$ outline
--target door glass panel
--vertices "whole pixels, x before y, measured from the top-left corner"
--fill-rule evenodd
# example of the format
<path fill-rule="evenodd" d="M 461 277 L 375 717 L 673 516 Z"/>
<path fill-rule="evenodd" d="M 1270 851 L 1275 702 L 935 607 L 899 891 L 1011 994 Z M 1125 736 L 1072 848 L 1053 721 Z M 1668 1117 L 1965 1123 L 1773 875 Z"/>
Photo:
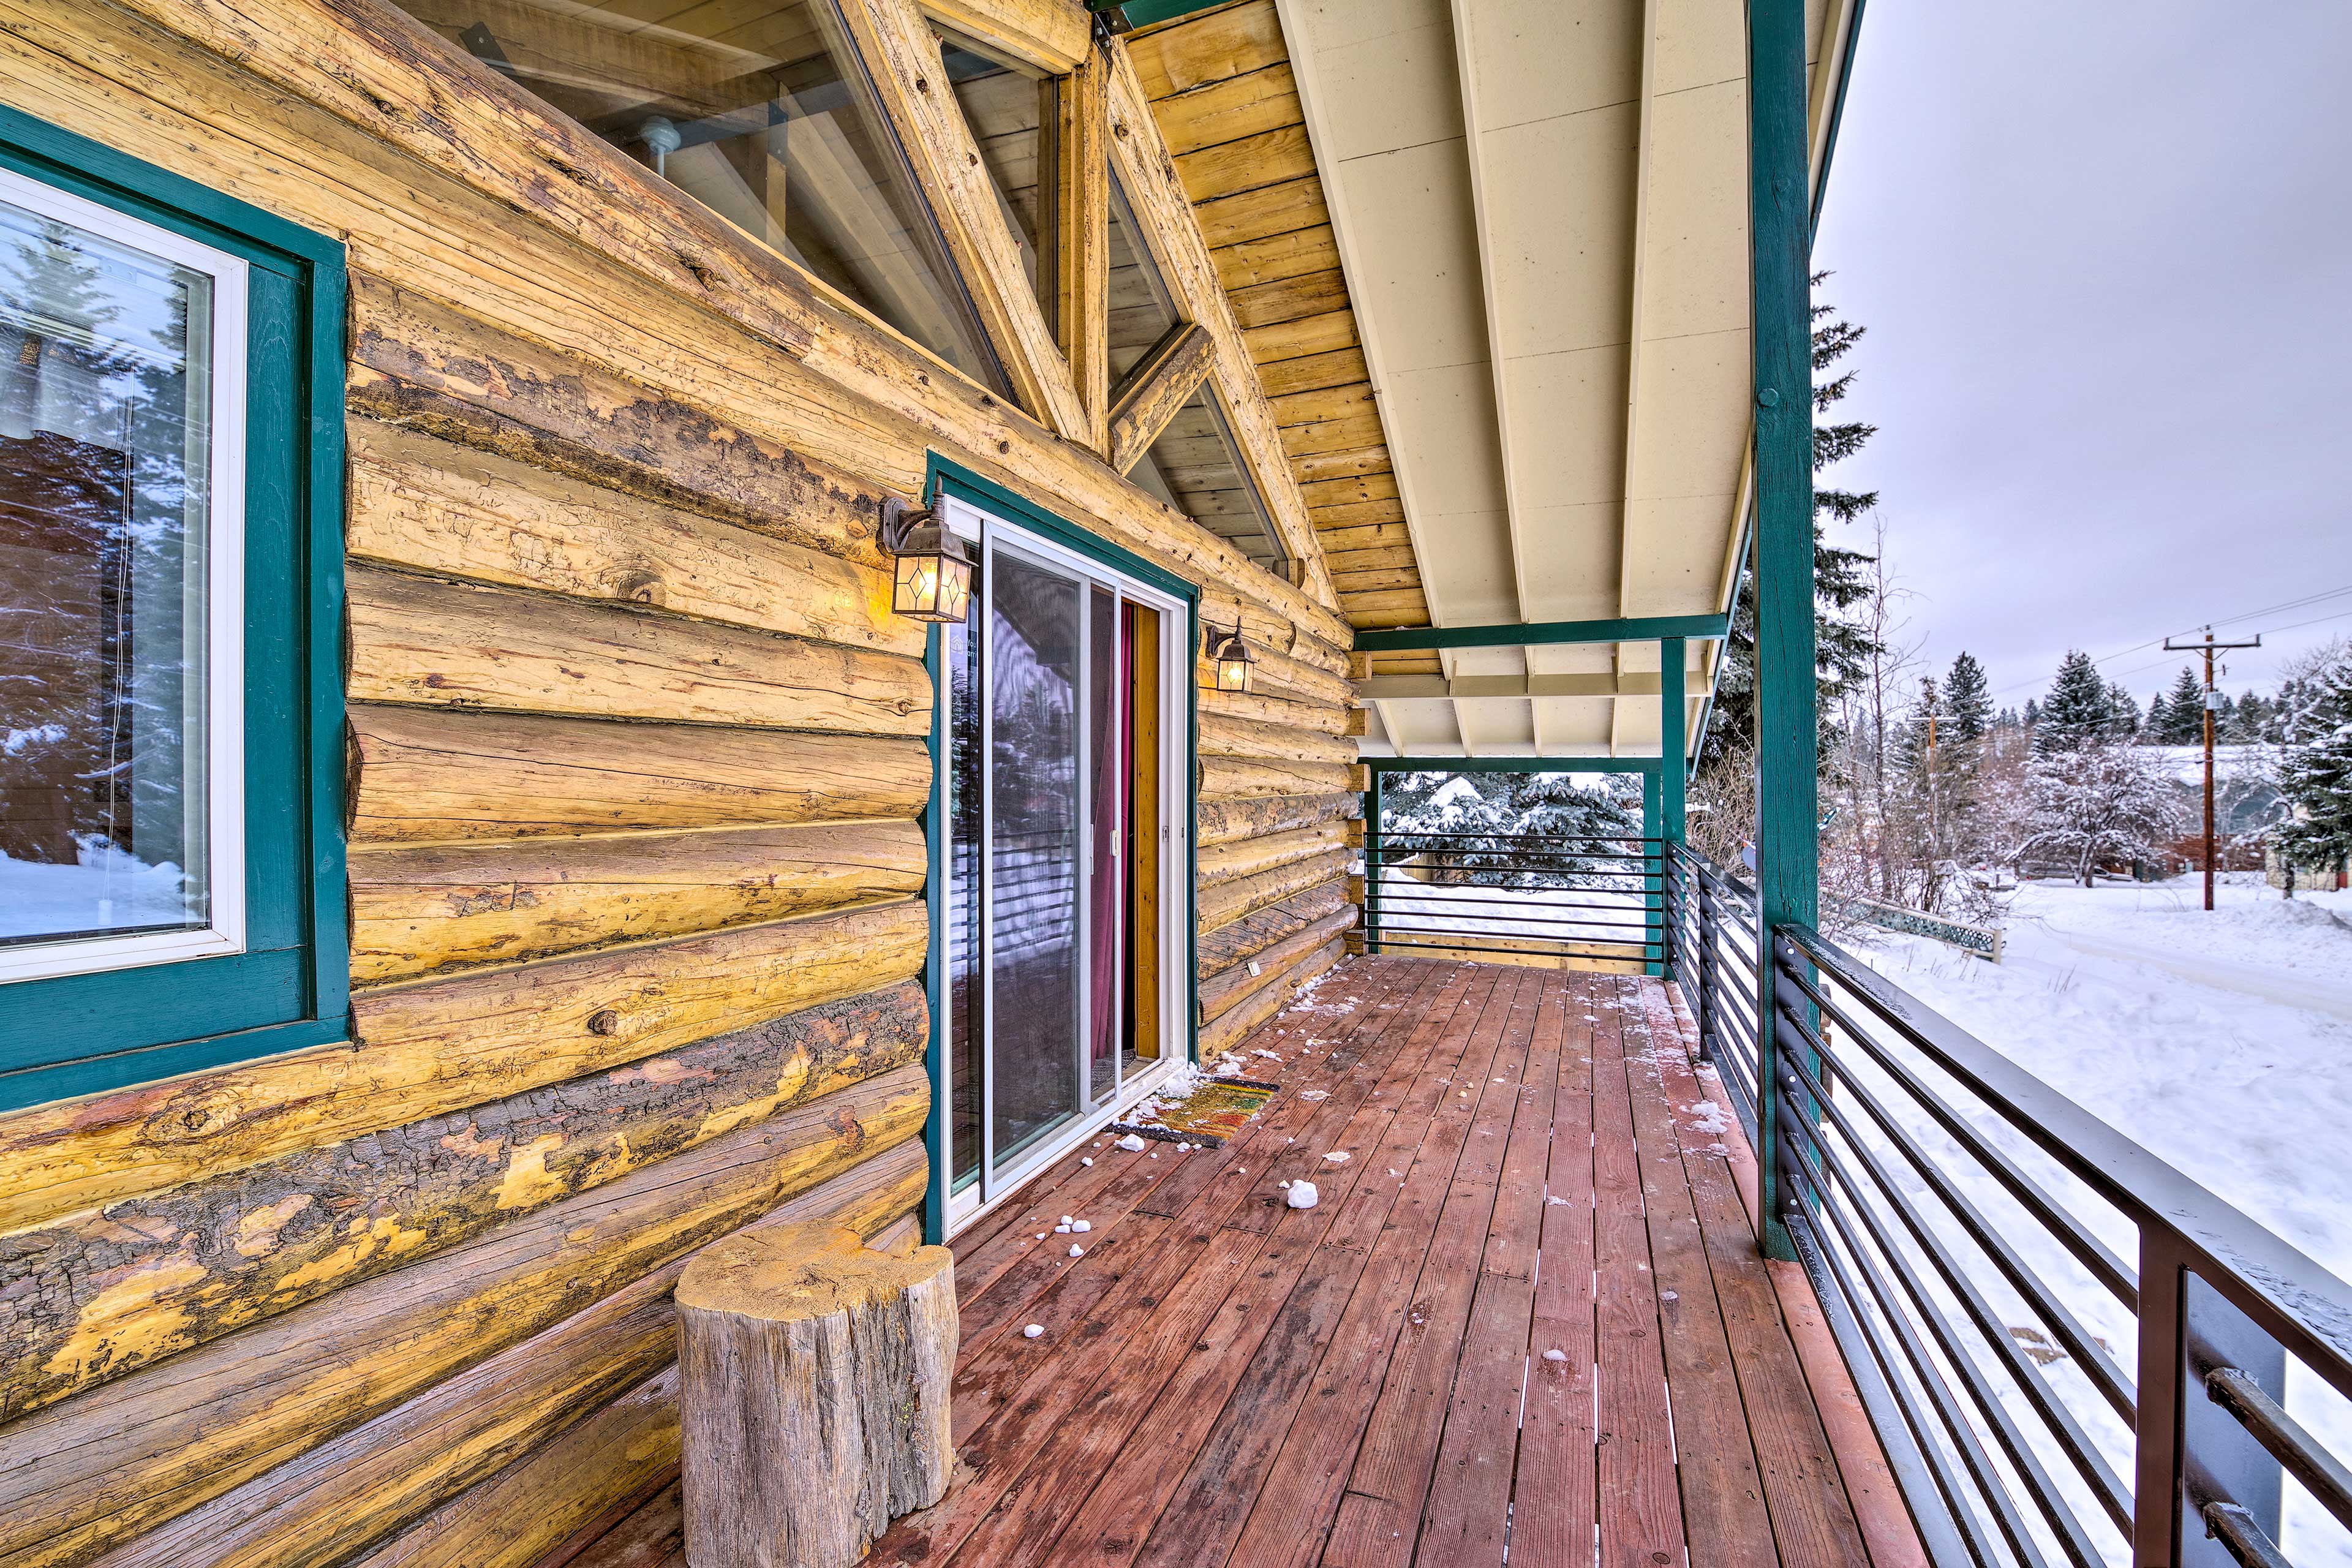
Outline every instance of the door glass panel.
<path fill-rule="evenodd" d="M 950 690 L 950 752 L 948 776 L 950 867 L 947 892 L 948 1002 L 950 1173 L 953 1188 L 959 1191 L 978 1178 L 982 1153 L 985 1027 L 980 868 L 982 742 L 978 628 L 968 619 L 946 626 L 945 667 Z M 976 563 L 971 601 L 985 604 L 987 562 Z"/>
<path fill-rule="evenodd" d="M 209 920 L 206 552 L 210 515 L 213 279 L 204 273 L 0 201 L 0 946 L 129 932 L 203 929 Z"/>
<path fill-rule="evenodd" d="M 1244 468 L 1211 384 L 1204 384 L 1173 418 L 1128 476 L 1139 486 L 1226 539 L 1252 561 L 1280 575 L 1285 568 L 1284 556 L 1261 497 Z"/>
<path fill-rule="evenodd" d="M 1013 1164 L 1038 1139 L 1079 1114 L 1082 1100 L 1079 860 L 1080 744 L 1078 701 L 1085 584 L 1004 551 L 992 552 L 990 671 L 991 910 L 993 1070 L 992 1152 L 999 1170 Z"/>
<path fill-rule="evenodd" d="M 1118 633 L 1116 595 L 1098 584 L 1090 588 L 1086 754 L 1088 760 L 1090 859 L 1087 1054 L 1091 1103 L 1106 1103 L 1117 1090 L 1120 1006 L 1122 856 L 1125 781 L 1118 742 L 1126 689 L 1122 640 Z"/>
<path fill-rule="evenodd" d="M 960 285 L 829 0 L 747 0 L 695 5 L 654 0 L 397 0 L 404 9 L 734 225 L 784 255 L 944 360 L 988 384 L 1003 385 Z"/>
<path fill-rule="evenodd" d="M 1118 178 L 1110 175 L 1111 200 L 1107 239 L 1109 380 L 1116 394 L 1145 354 L 1181 321 L 1173 300 L 1143 241 Z"/>
<path fill-rule="evenodd" d="M 954 34 L 942 35 L 943 65 L 1021 256 L 1024 270 L 1051 327 L 1055 322 L 1058 293 L 1055 262 L 1055 137 L 1059 123 L 1058 82 L 1024 66 L 1001 58 L 976 43 Z"/>

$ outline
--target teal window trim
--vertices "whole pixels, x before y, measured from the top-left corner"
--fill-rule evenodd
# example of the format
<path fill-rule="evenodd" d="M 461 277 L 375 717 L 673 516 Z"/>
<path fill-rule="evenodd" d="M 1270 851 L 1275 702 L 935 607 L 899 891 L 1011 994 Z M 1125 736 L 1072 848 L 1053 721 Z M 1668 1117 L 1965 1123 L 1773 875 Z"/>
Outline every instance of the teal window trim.
<path fill-rule="evenodd" d="M 948 851 L 942 759 L 947 753 L 948 703 L 940 700 L 944 673 L 944 637 L 935 625 L 927 641 L 925 662 L 933 684 L 934 708 L 929 742 L 934 776 L 923 820 L 928 862 L 926 898 L 929 921 L 925 986 L 929 1011 L 927 1057 L 932 1101 L 924 1133 L 931 1168 L 923 1215 L 926 1240 L 943 1243 L 950 1194 L 944 1157 L 948 1052 L 941 1023 L 946 1016 L 945 884 Z M 924 488 L 926 499 L 942 492 L 1018 525 L 1184 604 L 1188 620 L 1185 631 L 1197 662 L 1201 586 L 934 452 L 928 458 Z M 1183 805 L 1185 829 L 1184 967 L 1180 994 L 1170 1000 L 1182 1010 L 1186 1060 L 1199 1060 L 1197 889 L 1199 769 L 1199 681 L 1186 679 Z"/>
<path fill-rule="evenodd" d="M 343 375 L 347 285 L 343 246 L 259 209 L 15 110 L 0 107 L 0 167 L 244 258 L 249 265 L 247 447 L 246 722 L 247 950 L 237 954 L 0 984 L 0 1112 L 349 1038 L 349 959 L 342 823 Z"/>

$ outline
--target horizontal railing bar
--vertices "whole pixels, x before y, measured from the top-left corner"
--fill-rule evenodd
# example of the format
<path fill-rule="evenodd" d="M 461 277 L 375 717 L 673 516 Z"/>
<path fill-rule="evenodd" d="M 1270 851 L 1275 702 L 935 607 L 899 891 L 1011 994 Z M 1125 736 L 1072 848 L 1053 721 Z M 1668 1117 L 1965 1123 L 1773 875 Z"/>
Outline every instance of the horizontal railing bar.
<path fill-rule="evenodd" d="M 1655 946 L 1645 947 L 1632 943 L 1612 944 L 1620 951 L 1598 952 L 1556 951 L 1539 948 L 1509 948 L 1490 944 L 1422 940 L 1426 936 L 1444 933 L 1392 932 L 1384 926 L 1375 940 L 1381 951 L 1392 956 L 1443 952 L 1497 955 L 1517 959 L 1568 959 L 1611 963 L 1651 963 L 1659 961 L 1662 952 Z"/>
<path fill-rule="evenodd" d="M 1791 1022 L 1810 1046 L 1836 1074 L 1851 1100 L 1859 1102 L 1910 1165 L 1929 1185 L 1967 1234 L 2050 1326 L 2085 1374 L 2128 1426 L 2136 1417 L 2136 1393 L 2128 1377 L 1983 1215 L 1840 1058 L 1842 1046 L 1834 1047 L 1793 1017 Z M 1839 1103 L 1824 1106 L 1864 1160 L 1871 1160 L 1855 1129 L 1847 1126 Z M 1801 976 L 1789 976 L 1810 994 Z M 1806 1071 L 1801 1062 L 1792 1064 L 1801 1074 Z"/>
<path fill-rule="evenodd" d="M 2296 1479 L 2348 1530 L 2352 1530 L 2352 1471 L 2266 1393 L 2253 1378 L 2240 1369 L 2221 1366 L 2207 1373 L 2204 1381 L 2209 1398 L 2227 1410 L 2279 1461 L 2283 1468 Z"/>
<path fill-rule="evenodd" d="M 2124 1536 L 2128 1540 L 2133 1527 L 2130 1493 L 2069 1408 L 2029 1361 L 1975 1284 L 1957 1264 L 1869 1150 L 1856 1142 L 1842 1110 L 1786 1047 L 1780 1052 L 1791 1093 L 1808 1089 L 1819 1107 L 1832 1116 L 1864 1171 L 1955 1296 L 1982 1338 Z M 2041 1465 L 2040 1455 L 2023 1436 L 1973 1357 L 1966 1355 L 1955 1328 L 1932 1300 L 1908 1258 L 1881 1225 L 1874 1204 L 1859 1201 L 1864 1194 L 1852 1170 L 1807 1119 L 1799 1115 L 1786 1123 L 1811 1147 L 1828 1173 L 1858 1199 L 1852 1207 L 1890 1263 L 1936 1339 L 1955 1365 L 2016 1468 L 2025 1477 L 2046 1520 L 2064 1536 L 2084 1568 L 2099 1562 L 2099 1554 Z M 1791 1009 L 1782 1008 L 1782 1016 L 1795 1025 Z M 1798 1026 L 1811 1046 L 1813 1038 Z"/>
<path fill-rule="evenodd" d="M 1783 931 L 1888 1024 L 2136 1224 L 2172 1235 L 2188 1248 L 2200 1274 L 2284 1348 L 2347 1397 L 2352 1397 L 2352 1289 L 2297 1248 L 2149 1152 L 1811 931 L 1791 926 Z"/>
<path fill-rule="evenodd" d="M 1958 1563 L 1963 1552 L 1981 1563 L 1971 1543 L 1963 1541 L 1936 1461 L 1922 1447 L 1912 1415 L 1910 1392 L 1881 1364 L 1874 1328 L 1865 1328 L 1861 1314 L 1830 1274 L 1827 1254 L 1802 1208 L 1793 1208 L 1785 1215 L 1788 1232 L 1834 1338 L 1845 1351 L 1848 1369 L 1911 1516 L 1929 1562 L 1939 1566 Z M 1943 1508 L 1926 1506 L 1940 1499 Z M 1938 1498 L 1927 1497 L 1931 1486 Z"/>
<path fill-rule="evenodd" d="M 2200 1512 L 2209 1537 L 2218 1538 L 2232 1558 L 2243 1568 L 2294 1568 L 2294 1564 L 2278 1549 L 2247 1510 L 2234 1503 L 2217 1500 L 2206 1503 Z"/>
<path fill-rule="evenodd" d="M 1781 972 L 1835 1023 L 1872 1060 L 1902 1084 L 1912 1098 L 2031 1214 L 2054 1236 L 2095 1278 L 2136 1313 L 2139 1305 L 2139 1287 L 2136 1271 L 2114 1253 L 1966 1118 L 1939 1095 L 1909 1065 L 1895 1056 L 1838 1003 L 1802 973 L 1802 965 L 1786 965 Z"/>
<path fill-rule="evenodd" d="M 1799 1196 L 1815 1212 L 1827 1215 L 1843 1244 L 1843 1251 L 1870 1287 L 1869 1300 L 1878 1306 L 1878 1319 L 1891 1330 L 1916 1384 L 1931 1402 L 1951 1447 L 1957 1450 L 2011 1548 L 2032 1568 L 2047 1568 L 2048 1561 L 2031 1534 L 1947 1379 L 1937 1370 L 1907 1315 L 1893 1309 L 1887 1285 L 1857 1241 L 1839 1205 L 1833 1204 L 1801 1153 L 1791 1145 L 1786 1170 Z M 1994 1562 L 1979 1514 L 1958 1496 L 1948 1465 L 1938 1464 L 1939 1490 L 1969 1536 L 1972 1553 L 1980 1563 Z M 1863 1301 L 1835 1249 L 1822 1248 L 1847 1300 L 1858 1308 L 1854 1316 L 1867 1323 L 1870 1314 L 1859 1310 Z M 1947 1446 L 1915 1418 L 1914 1434 L 1924 1451 L 1941 1458 Z M 1895 1384 L 1903 1384 L 1881 1342 L 1871 1347 Z M 1802 1205 L 1790 1204 L 1790 1218 L 1804 1213 Z"/>

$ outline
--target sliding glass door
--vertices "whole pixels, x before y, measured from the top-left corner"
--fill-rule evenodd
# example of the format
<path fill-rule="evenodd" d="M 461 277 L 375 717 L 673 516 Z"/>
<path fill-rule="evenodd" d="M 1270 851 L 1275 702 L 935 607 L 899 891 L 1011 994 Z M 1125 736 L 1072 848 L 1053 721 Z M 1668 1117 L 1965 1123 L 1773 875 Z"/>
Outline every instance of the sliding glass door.
<path fill-rule="evenodd" d="M 1180 799 L 1174 701 L 1183 689 L 1184 605 L 1082 555 L 968 505 L 950 500 L 946 516 L 978 560 L 971 619 L 948 628 L 947 1149 L 951 1225 L 984 1207 L 1137 1099 L 1181 1048 L 1160 999 L 1176 921 L 1160 919 L 1159 889 L 1181 889 L 1181 827 L 1161 807 Z"/>

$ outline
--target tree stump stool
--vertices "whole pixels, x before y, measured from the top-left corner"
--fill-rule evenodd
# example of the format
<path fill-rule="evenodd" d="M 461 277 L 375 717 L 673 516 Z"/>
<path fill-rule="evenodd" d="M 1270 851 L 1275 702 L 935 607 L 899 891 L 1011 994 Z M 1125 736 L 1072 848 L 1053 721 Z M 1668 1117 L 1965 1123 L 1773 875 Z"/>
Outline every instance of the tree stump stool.
<path fill-rule="evenodd" d="M 822 1223 L 762 1229 L 714 1243 L 688 1264 L 677 1287 L 685 1540 L 689 1568 L 848 1568 L 897 1516 L 937 1503 L 947 1489 L 953 1464 L 949 1395 L 959 1332 L 951 1253 L 928 1245 L 898 1257 L 867 1249 L 854 1231 Z"/>

